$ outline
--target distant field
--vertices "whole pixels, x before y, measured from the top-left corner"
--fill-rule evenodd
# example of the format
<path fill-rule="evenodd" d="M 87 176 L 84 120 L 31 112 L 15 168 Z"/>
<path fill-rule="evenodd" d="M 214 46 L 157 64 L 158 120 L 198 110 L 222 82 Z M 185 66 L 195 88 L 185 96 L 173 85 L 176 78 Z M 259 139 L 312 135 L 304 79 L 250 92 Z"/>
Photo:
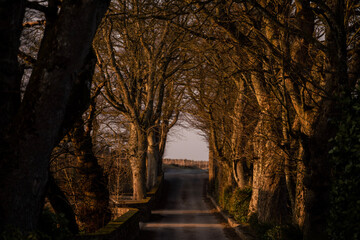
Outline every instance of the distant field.
<path fill-rule="evenodd" d="M 163 159 L 163 164 L 168 165 L 173 165 L 183 167 L 187 167 L 204 169 L 208 169 L 208 161 L 199 161 L 183 159 Z"/>

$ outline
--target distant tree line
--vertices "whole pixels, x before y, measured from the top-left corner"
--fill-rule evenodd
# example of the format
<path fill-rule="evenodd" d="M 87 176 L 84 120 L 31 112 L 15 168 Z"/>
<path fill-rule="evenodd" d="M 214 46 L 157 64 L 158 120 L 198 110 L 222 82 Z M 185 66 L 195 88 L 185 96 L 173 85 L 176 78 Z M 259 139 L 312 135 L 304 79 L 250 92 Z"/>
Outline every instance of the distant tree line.
<path fill-rule="evenodd" d="M 187 159 L 166 159 L 165 157 L 162 161 L 164 165 L 173 165 L 183 167 L 191 167 L 203 169 L 208 169 L 208 161 L 189 160 Z"/>

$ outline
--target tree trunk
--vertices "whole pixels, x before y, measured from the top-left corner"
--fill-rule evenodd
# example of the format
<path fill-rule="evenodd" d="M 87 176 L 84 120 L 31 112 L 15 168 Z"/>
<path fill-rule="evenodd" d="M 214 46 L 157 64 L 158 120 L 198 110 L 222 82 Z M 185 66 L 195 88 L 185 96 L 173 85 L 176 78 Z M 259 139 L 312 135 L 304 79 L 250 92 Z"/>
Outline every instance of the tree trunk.
<path fill-rule="evenodd" d="M 281 140 L 278 135 L 280 124 L 275 120 L 276 113 L 280 112 L 281 106 L 273 96 L 266 89 L 265 76 L 261 73 L 254 73 L 252 76 L 252 82 L 256 98 L 260 109 L 259 119 L 255 129 L 253 138 L 254 144 L 255 159 L 253 165 L 252 197 L 250 203 L 249 210 L 249 214 L 257 214 L 259 221 L 263 223 L 271 223 L 279 224 L 288 223 L 290 219 L 289 212 L 287 205 L 287 192 L 283 166 L 284 159 L 282 149 L 277 145 Z M 262 63 L 255 59 L 260 70 L 263 68 Z"/>
<path fill-rule="evenodd" d="M 160 176 L 163 172 L 162 166 L 163 158 L 165 151 L 167 139 L 168 133 L 168 125 L 169 125 L 167 120 L 163 120 L 166 122 L 161 123 L 158 129 L 159 130 L 157 133 L 157 137 L 159 145 L 159 158 L 160 160 L 158 164 L 158 173 Z"/>
<path fill-rule="evenodd" d="M 103 170 L 98 163 L 98 161 L 93 152 L 92 138 L 90 134 L 90 130 L 84 131 L 84 122 L 81 118 L 75 125 L 72 133 L 71 134 L 71 140 L 73 144 L 75 154 L 77 159 L 76 178 L 77 182 L 76 193 L 77 210 L 76 208 L 77 218 L 80 223 L 80 227 L 87 232 L 93 232 L 102 227 L 110 221 L 111 215 L 109 208 L 109 192 L 107 186 L 107 179 L 104 175 Z"/>
<path fill-rule="evenodd" d="M 216 170 L 216 165 L 214 157 L 214 153 L 212 147 L 212 143 L 210 143 L 211 140 L 209 139 L 209 191 L 211 195 L 212 193 L 213 195 L 215 186 Z"/>
<path fill-rule="evenodd" d="M 158 174 L 158 162 L 160 161 L 159 156 L 159 146 L 157 141 L 156 140 L 156 134 L 153 129 L 149 131 L 147 138 L 148 143 L 147 158 L 147 183 L 146 181 L 147 189 L 149 190 L 154 186 L 155 186 Z"/>
<path fill-rule="evenodd" d="M 146 163 L 147 143 L 146 134 L 144 130 L 139 127 L 132 123 L 131 122 L 130 131 L 130 135 L 129 142 L 130 146 L 129 153 L 129 158 L 132 172 L 133 182 L 133 200 L 139 200 L 144 199 L 146 196 Z"/>
<path fill-rule="evenodd" d="M 250 203 L 249 210 L 250 214 L 257 214 L 259 222 L 266 223 L 279 224 L 288 223 L 290 218 L 287 203 L 287 192 L 285 180 L 282 167 L 283 161 L 281 154 L 279 156 L 279 151 L 281 152 L 273 139 L 274 135 L 270 135 L 271 127 L 266 120 L 260 119 L 257 127 L 255 133 L 260 135 L 256 137 L 254 145 L 256 159 L 254 163 L 253 173 L 252 196 Z"/>
<path fill-rule="evenodd" d="M 76 81 L 76 77 L 84 63 L 85 58 L 88 53 L 97 27 L 108 6 L 109 1 L 83 1 L 74 3 L 67 1 L 62 1 L 62 7 L 57 20 L 50 28 L 46 29 L 38 55 L 38 60 L 29 81 L 21 106 L 16 115 L 8 126 L 7 134 L 1 135 L 0 184 L 0 226 L 12 225 L 18 227 L 22 230 L 32 230 L 36 228 L 43 205 L 48 174 L 49 157 L 53 148 L 61 140 L 60 132 L 69 103 L 69 99 Z"/>
<path fill-rule="evenodd" d="M 244 131 L 242 123 L 241 125 L 242 118 L 244 111 L 245 102 L 244 100 L 245 96 L 244 91 L 244 84 L 245 83 L 241 82 L 237 85 L 239 86 L 237 97 L 234 108 L 233 113 L 232 125 L 231 148 L 232 153 L 231 160 L 231 164 L 232 174 L 236 183 L 240 189 L 244 189 L 246 186 L 245 173 L 242 164 L 242 160 L 241 156 L 240 156 L 244 149 L 245 143 L 243 140 L 245 134 Z"/>
<path fill-rule="evenodd" d="M 257 108 L 250 102 L 256 102 L 256 99 L 253 93 L 250 92 L 248 87 L 244 81 L 240 80 L 238 84 L 238 92 L 233 114 L 232 125 L 233 125 L 232 130 L 231 144 L 232 152 L 232 173 L 237 184 L 240 189 L 243 189 L 250 186 L 252 171 L 247 165 L 247 164 L 251 158 L 250 156 L 251 154 L 247 152 L 246 148 L 250 143 L 249 139 L 254 132 L 258 118 L 259 112 Z"/>
<path fill-rule="evenodd" d="M 333 0 L 325 2 L 328 8 L 326 12 L 330 17 L 325 26 L 325 42 L 327 49 L 325 56 L 325 60 L 323 64 L 325 73 L 314 85 L 308 84 L 300 89 L 296 82 L 294 85 L 288 84 L 289 93 L 296 112 L 301 122 L 301 147 L 303 164 L 298 165 L 298 168 L 304 172 L 304 176 L 298 176 L 298 181 L 303 181 L 304 185 L 304 189 L 298 189 L 306 194 L 299 199 L 305 203 L 305 208 L 301 207 L 300 210 L 305 212 L 305 219 L 301 214 L 300 223 L 304 221 L 304 239 L 327 239 L 327 235 L 326 230 L 329 205 L 330 171 L 330 166 L 328 160 L 328 152 L 330 148 L 328 141 L 334 134 L 336 127 L 331 125 L 329 119 L 334 118 L 334 107 L 337 103 L 334 99 L 338 96 L 341 91 L 346 89 L 348 82 L 348 76 L 346 40 L 346 34 L 344 28 L 344 1 Z M 301 38 L 297 38 L 294 42 L 292 49 L 292 57 L 298 65 L 301 70 L 313 74 L 313 66 L 309 64 L 313 58 L 308 51 L 310 43 Z M 314 13 L 310 6 L 310 1 L 296 1 L 297 11 L 296 18 L 299 28 L 309 36 L 313 34 L 314 28 Z M 327 95 L 333 97 L 325 97 L 321 91 L 313 86 L 318 84 L 325 91 Z M 314 76 L 310 82 L 315 81 L 318 76 Z"/>
<path fill-rule="evenodd" d="M 238 187 L 241 189 L 244 189 L 249 186 L 248 185 L 249 181 L 246 180 L 245 174 L 245 170 L 244 168 L 242 159 L 240 160 L 232 160 L 232 173 L 236 182 Z"/>
<path fill-rule="evenodd" d="M 303 147 L 299 144 L 300 145 L 298 151 L 297 155 L 296 182 L 294 198 L 293 221 L 300 229 L 303 229 L 305 218 L 305 196 L 306 194 L 304 185 L 305 167 L 304 163 L 305 159 Z"/>

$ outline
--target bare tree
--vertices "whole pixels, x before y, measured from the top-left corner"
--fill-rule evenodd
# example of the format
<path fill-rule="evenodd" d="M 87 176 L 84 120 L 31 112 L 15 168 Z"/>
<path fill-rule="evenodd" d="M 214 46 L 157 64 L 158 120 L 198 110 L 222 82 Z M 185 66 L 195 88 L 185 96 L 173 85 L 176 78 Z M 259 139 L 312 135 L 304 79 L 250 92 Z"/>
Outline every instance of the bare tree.
<path fill-rule="evenodd" d="M 184 37 L 183 33 L 174 33 L 168 21 L 163 21 L 147 17 L 146 13 L 151 13 L 156 10 L 158 6 L 140 2 L 126 2 L 118 1 L 113 3 L 112 11 L 114 13 L 107 18 L 107 27 L 99 38 L 105 49 L 98 45 L 98 58 L 103 76 L 107 83 L 105 87 L 105 95 L 110 104 L 128 119 L 130 127 L 129 149 L 133 178 L 134 199 L 143 199 L 146 194 L 146 158 L 148 150 L 148 140 L 150 140 L 150 149 L 153 145 L 155 122 L 160 119 L 166 86 L 176 73 L 186 61 L 178 46 Z M 157 175 L 158 164 L 155 162 L 156 158 L 151 157 L 148 166 L 154 174 L 149 175 L 148 187 L 154 184 L 154 179 Z"/>
<path fill-rule="evenodd" d="M 236 67 L 240 76 L 236 76 L 239 89 L 251 89 L 240 94 L 238 99 L 244 98 L 256 100 L 257 107 L 249 111 L 243 111 L 243 106 L 237 104 L 236 119 L 250 119 L 249 114 L 253 114 L 255 125 L 248 125 L 247 130 L 251 130 L 255 126 L 254 135 L 247 140 L 253 151 L 254 163 L 252 200 L 250 207 L 252 212 L 257 213 L 259 222 L 288 222 L 288 210 L 284 207 L 286 202 L 290 201 L 293 222 L 303 229 L 306 239 L 326 239 L 325 231 L 328 208 L 328 199 L 330 180 L 330 167 L 326 154 L 329 149 L 328 139 L 335 133 L 336 128 L 327 120 L 336 116 L 335 106 L 339 104 L 338 97 L 350 94 L 358 78 L 357 71 L 352 72 L 351 67 L 358 60 L 355 44 L 357 37 L 353 29 L 357 28 L 358 17 L 354 10 L 358 3 L 345 1 L 285 1 L 281 2 L 249 0 L 245 2 L 233 1 L 189 2 L 199 24 L 192 24 L 184 28 L 209 42 L 220 39 L 212 32 L 219 31 L 224 33 L 223 41 L 233 46 L 234 54 L 230 59 Z M 237 127 L 233 142 L 246 136 Z M 216 27 L 209 30 L 200 26 L 208 26 L 204 19 L 209 19 Z M 209 64 L 214 66 L 218 60 Z M 211 147 L 212 153 L 217 148 Z M 235 171 L 234 177 L 239 178 Z"/>
<path fill-rule="evenodd" d="M 69 116 L 74 114 L 71 107 L 78 98 L 75 86 L 79 85 L 80 81 L 77 77 L 84 63 L 98 24 L 107 9 L 108 1 L 89 1 L 73 3 L 69 1 L 62 1 L 60 9 L 53 7 L 53 3 L 49 2 L 48 6 L 47 25 L 37 59 L 22 101 L 20 103 L 20 80 L 21 75 L 16 58 L 18 51 L 20 35 L 25 7 L 25 1 L 14 2 L 9 1 L 1 7 L 1 11 L 7 22 L 1 25 L 2 30 L 1 38 L 5 48 L 13 46 L 5 50 L 8 54 L 2 56 L 3 60 L 10 65 L 2 70 L 1 85 L 6 94 L 2 94 L 1 109 L 4 121 L 1 127 L 1 178 L 0 208 L 2 212 L 0 219 L 2 227 L 10 224 L 18 227 L 22 230 L 31 230 L 35 228 L 42 208 L 45 192 L 50 154 L 55 145 L 59 142 L 64 133 L 64 127 L 71 125 Z"/>

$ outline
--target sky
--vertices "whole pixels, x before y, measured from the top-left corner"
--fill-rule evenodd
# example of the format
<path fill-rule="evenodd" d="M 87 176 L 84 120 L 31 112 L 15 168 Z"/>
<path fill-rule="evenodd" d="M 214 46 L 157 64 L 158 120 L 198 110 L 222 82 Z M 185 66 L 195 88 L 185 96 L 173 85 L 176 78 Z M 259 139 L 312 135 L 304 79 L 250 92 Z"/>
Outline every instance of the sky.
<path fill-rule="evenodd" d="M 169 133 L 168 140 L 166 146 L 164 158 L 179 159 L 199 160 L 203 160 L 208 161 L 208 145 L 207 141 L 204 137 L 200 135 L 201 133 L 195 129 L 190 127 L 174 126 Z"/>

